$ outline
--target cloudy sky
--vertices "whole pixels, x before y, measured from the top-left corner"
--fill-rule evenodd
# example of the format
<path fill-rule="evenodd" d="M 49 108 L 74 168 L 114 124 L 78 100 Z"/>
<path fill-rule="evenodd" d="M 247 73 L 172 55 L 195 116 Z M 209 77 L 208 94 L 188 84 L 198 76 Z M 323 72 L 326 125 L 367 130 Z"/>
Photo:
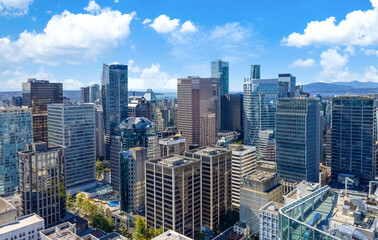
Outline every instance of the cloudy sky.
<path fill-rule="evenodd" d="M 35 77 L 64 83 L 64 89 L 71 90 L 94 83 L 100 83 L 102 64 L 115 62 L 129 65 L 129 88 L 136 90 L 154 89 L 158 91 L 174 91 L 176 87 L 176 78 L 191 75 L 206 77 L 210 76 L 210 62 L 215 59 L 222 59 L 230 62 L 230 91 L 238 91 L 242 89 L 243 78 L 249 77 L 249 64 L 262 64 L 262 78 L 273 78 L 279 73 L 291 72 L 297 77 L 297 82 L 305 84 L 320 81 L 378 81 L 378 0 L 274 0 L 268 1 L 246 0 L 233 1 L 223 0 L 214 1 L 140 0 L 69 0 L 0 0 L 0 91 L 21 90 L 21 83 L 31 77 Z"/>

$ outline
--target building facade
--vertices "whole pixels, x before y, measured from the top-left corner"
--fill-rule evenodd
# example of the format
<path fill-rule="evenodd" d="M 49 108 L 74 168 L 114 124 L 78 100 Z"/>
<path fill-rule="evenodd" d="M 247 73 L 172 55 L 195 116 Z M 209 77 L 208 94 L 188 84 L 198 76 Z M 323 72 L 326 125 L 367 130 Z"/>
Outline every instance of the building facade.
<path fill-rule="evenodd" d="M 66 148 L 65 152 L 66 182 L 67 189 L 72 189 L 85 184 L 93 184 L 96 179 L 95 169 L 96 157 L 95 128 L 95 111 L 94 104 L 87 104 L 74 105 L 68 104 L 52 104 L 48 106 L 49 142 L 49 147 L 58 146 L 65 146 Z"/>
<path fill-rule="evenodd" d="M 105 157 L 105 139 L 104 130 L 103 113 L 102 106 L 100 105 L 96 105 L 95 108 L 95 132 L 96 152 L 96 159 Z"/>
<path fill-rule="evenodd" d="M 241 125 L 242 127 L 242 117 L 241 94 L 227 94 L 221 96 L 221 110 L 222 108 L 221 117 L 221 130 L 236 131 L 240 131 L 242 130 Z"/>
<path fill-rule="evenodd" d="M 41 142 L 29 144 L 27 150 L 19 152 L 20 168 L 20 190 L 22 206 L 21 209 L 22 215 L 27 215 L 35 212 L 45 220 L 45 226 L 50 227 L 56 225 L 66 214 L 66 199 L 65 176 L 65 152 L 64 147 L 52 147 L 48 148 L 47 143 Z"/>
<path fill-rule="evenodd" d="M 18 152 L 26 149 L 28 144 L 33 143 L 33 125 L 31 109 L 23 108 L 0 108 L 0 134 L 1 138 L 0 145 L 0 196 L 10 195 L 16 193 L 19 189 L 19 167 Z"/>
<path fill-rule="evenodd" d="M 182 138 L 177 136 L 173 136 L 173 137 L 159 139 L 159 144 L 161 153 L 161 157 L 167 156 L 175 154 L 176 155 L 184 155 L 184 154 L 186 147 L 186 142 L 185 138 Z"/>
<path fill-rule="evenodd" d="M 320 148 L 320 119 L 319 100 L 316 98 L 287 98 L 285 99 L 279 99 L 277 104 L 276 121 L 276 154 L 277 172 L 280 179 L 289 182 L 299 182 L 303 180 L 314 182 L 319 182 Z"/>
<path fill-rule="evenodd" d="M 33 132 L 34 142 L 43 141 L 48 143 L 48 135 L 47 112 L 47 105 L 54 103 L 63 103 L 63 87 L 62 83 L 51 83 L 46 80 L 38 80 L 34 78 L 33 79 L 29 79 L 26 83 L 22 83 L 22 90 L 23 106 L 31 107 L 33 116 Z"/>
<path fill-rule="evenodd" d="M 278 240 L 279 238 L 279 227 L 278 229 L 279 223 L 278 210 L 284 206 L 284 204 L 280 203 L 272 202 L 267 203 L 267 204 L 260 208 L 260 224 L 259 235 L 259 239 L 264 240 Z"/>
<path fill-rule="evenodd" d="M 192 238 L 201 231 L 201 164 L 199 160 L 191 159 L 182 156 L 173 155 L 146 162 L 146 215 L 147 225 L 156 229 L 161 227 L 165 230 L 172 230 Z"/>
<path fill-rule="evenodd" d="M 229 63 L 220 59 L 211 62 L 211 78 L 217 78 L 219 79 L 220 87 L 220 95 L 230 94 L 229 93 Z"/>

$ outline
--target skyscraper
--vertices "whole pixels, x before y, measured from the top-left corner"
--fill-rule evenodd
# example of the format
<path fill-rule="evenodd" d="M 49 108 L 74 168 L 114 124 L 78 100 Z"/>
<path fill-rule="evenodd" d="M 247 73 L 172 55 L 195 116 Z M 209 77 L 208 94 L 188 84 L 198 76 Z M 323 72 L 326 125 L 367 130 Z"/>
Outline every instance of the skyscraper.
<path fill-rule="evenodd" d="M 96 84 L 92 84 L 90 87 L 89 92 L 89 102 L 92 103 L 96 103 L 97 100 L 101 100 L 101 98 L 100 85 Z"/>
<path fill-rule="evenodd" d="M 33 116 L 33 130 L 34 142 L 42 141 L 46 142 L 48 141 L 47 110 L 47 105 L 54 103 L 63 103 L 63 87 L 62 83 L 51 83 L 46 80 L 38 80 L 34 78 L 28 80 L 26 83 L 22 83 L 22 90 L 23 106 L 31 107 Z"/>
<path fill-rule="evenodd" d="M 229 94 L 229 63 L 220 59 L 211 62 L 211 78 L 218 78 L 220 81 L 220 95 Z"/>
<path fill-rule="evenodd" d="M 146 220 L 149 227 L 157 228 L 161 227 L 165 230 L 171 229 L 194 239 L 195 235 L 201 231 L 201 161 L 194 159 L 176 155 L 169 156 L 152 160 L 146 162 Z"/>
<path fill-rule="evenodd" d="M 85 103 L 89 103 L 90 101 L 90 87 L 88 86 L 86 87 L 82 87 L 80 88 L 81 90 L 80 102 Z"/>
<path fill-rule="evenodd" d="M 242 121 L 241 114 L 242 116 L 241 107 L 241 98 L 240 94 L 226 94 L 221 97 L 221 107 L 222 111 L 221 116 L 221 130 L 236 131 L 241 131 L 241 119 Z"/>
<path fill-rule="evenodd" d="M 277 172 L 280 179 L 289 182 L 299 182 L 303 180 L 314 182 L 319 182 L 320 141 L 320 107 L 318 98 L 287 98 L 285 99 L 278 99 L 276 117 L 276 154 Z"/>
<path fill-rule="evenodd" d="M 354 184 L 358 186 L 358 179 L 362 186 L 366 186 L 370 180 L 374 180 L 376 173 L 376 110 L 376 102 L 373 97 L 361 96 L 341 96 L 332 98 L 331 143 L 331 156 L 332 182 L 343 182 L 345 177 L 354 178 Z"/>
<path fill-rule="evenodd" d="M 94 104 L 90 104 L 85 104 L 78 105 L 62 104 L 51 104 L 48 106 L 49 142 L 49 147 L 58 146 L 65 146 L 66 182 L 67 189 L 73 189 L 81 185 L 94 183 L 96 179 L 95 172 L 96 155 L 95 145 L 95 113 Z"/>
<path fill-rule="evenodd" d="M 215 230 L 221 223 L 223 221 L 227 211 L 231 209 L 232 200 L 231 199 L 231 170 L 232 152 L 224 149 L 212 147 L 205 147 L 188 151 L 185 152 L 185 157 L 201 160 L 202 188 L 202 218 L 201 225 L 211 230 Z"/>
<path fill-rule="evenodd" d="M 26 149 L 28 144 L 33 143 L 33 126 L 31 109 L 25 108 L 0 108 L 0 184 L 0 196 L 13 194 L 17 192 L 19 188 L 19 165 L 18 152 Z"/>
<path fill-rule="evenodd" d="M 102 100 L 106 141 L 106 156 L 109 160 L 110 154 L 111 136 L 115 134 L 115 129 L 121 122 L 127 118 L 128 110 L 128 65 L 112 64 L 108 65 L 103 63 L 102 82 Z"/>
<path fill-rule="evenodd" d="M 103 112 L 102 107 L 101 105 L 97 105 L 96 107 L 95 105 L 95 132 L 96 152 L 96 158 L 105 157 L 105 150 L 104 131 Z"/>
<path fill-rule="evenodd" d="M 47 148 L 47 143 L 41 142 L 29 144 L 27 150 L 19 152 L 20 172 L 20 179 L 21 209 L 22 215 L 27 215 L 33 213 L 35 213 L 45 219 L 45 226 L 48 227 L 55 226 L 66 213 L 66 200 L 65 177 L 65 158 L 64 147 L 56 146 L 57 147 Z"/>
<path fill-rule="evenodd" d="M 251 65 L 251 69 L 250 76 L 251 79 L 260 79 L 260 71 L 261 65 Z"/>
<path fill-rule="evenodd" d="M 179 131 L 182 131 L 182 135 L 186 140 L 188 149 L 190 145 L 206 146 L 215 144 L 216 129 L 215 108 L 212 89 L 212 78 L 207 78 L 190 77 L 186 78 L 178 79 L 178 102 L 177 123 Z"/>

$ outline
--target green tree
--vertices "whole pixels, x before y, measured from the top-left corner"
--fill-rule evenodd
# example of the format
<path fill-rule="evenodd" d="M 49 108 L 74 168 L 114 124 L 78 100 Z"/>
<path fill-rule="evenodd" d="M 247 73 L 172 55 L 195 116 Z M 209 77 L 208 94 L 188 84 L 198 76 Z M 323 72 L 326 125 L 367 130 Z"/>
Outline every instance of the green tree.
<path fill-rule="evenodd" d="M 148 228 L 145 219 L 138 216 L 136 217 L 135 226 L 135 232 L 133 235 L 133 239 L 138 240 L 149 240 L 163 233 L 163 229 L 161 228 L 158 229 Z"/>
<path fill-rule="evenodd" d="M 132 234 L 128 232 L 130 231 L 129 230 L 124 223 L 121 223 L 118 231 L 121 235 L 127 238 L 131 238 L 130 239 L 132 238 Z"/>
<path fill-rule="evenodd" d="M 90 225 L 95 228 L 100 228 L 106 232 L 112 232 L 114 228 L 114 224 L 112 219 L 110 218 L 106 218 L 104 214 L 100 213 L 99 213 L 92 215 L 90 218 Z"/>
<path fill-rule="evenodd" d="M 72 195 L 71 192 L 68 192 L 67 194 L 66 201 L 68 210 L 72 210 L 74 206 L 75 202 L 75 200 L 74 200 Z"/>
<path fill-rule="evenodd" d="M 97 178 L 98 180 L 103 172 L 107 172 L 110 171 L 110 165 L 109 161 L 101 161 L 98 159 L 97 158 L 96 165 L 96 170 Z"/>

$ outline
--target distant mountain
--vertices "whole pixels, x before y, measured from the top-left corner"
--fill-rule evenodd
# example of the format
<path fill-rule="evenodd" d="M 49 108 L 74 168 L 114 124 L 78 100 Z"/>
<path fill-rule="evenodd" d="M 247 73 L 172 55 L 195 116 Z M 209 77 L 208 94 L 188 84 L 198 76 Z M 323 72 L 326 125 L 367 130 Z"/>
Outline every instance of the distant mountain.
<path fill-rule="evenodd" d="M 327 96 L 347 94 L 356 94 L 360 95 L 369 94 L 374 94 L 378 93 L 378 83 L 372 82 L 365 82 L 353 81 L 351 82 L 335 82 L 331 83 L 319 82 L 308 84 L 303 86 L 303 90 L 310 93 L 312 95 L 320 94 L 321 95 Z"/>

